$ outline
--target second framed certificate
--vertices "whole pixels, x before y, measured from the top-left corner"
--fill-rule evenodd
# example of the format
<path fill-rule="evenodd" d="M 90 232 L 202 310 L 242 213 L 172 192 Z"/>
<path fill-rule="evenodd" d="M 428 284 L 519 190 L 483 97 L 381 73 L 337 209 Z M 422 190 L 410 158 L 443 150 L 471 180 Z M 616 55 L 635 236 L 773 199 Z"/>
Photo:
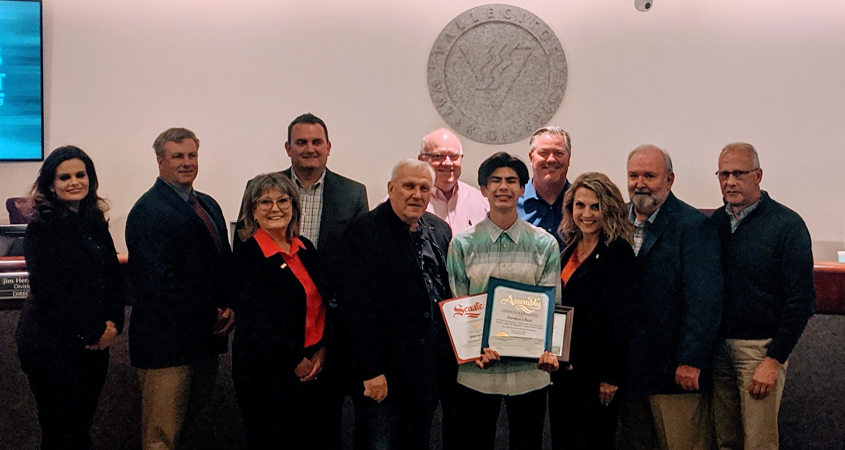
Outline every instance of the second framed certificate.
<path fill-rule="evenodd" d="M 462 297 L 441 301 L 439 305 L 446 325 L 455 355 L 459 364 L 465 363 L 480 359 L 482 337 L 486 310 L 487 294 L 483 293 L 478 295 Z"/>
<path fill-rule="evenodd" d="M 488 286 L 487 301 L 481 347 L 495 350 L 501 356 L 536 360 L 543 352 L 552 350 L 553 319 L 555 308 L 555 287 L 535 286 L 491 277 Z"/>
<path fill-rule="evenodd" d="M 551 352 L 557 357 L 559 361 L 569 361 L 570 345 L 573 319 L 574 315 L 574 308 L 570 306 L 555 305 L 555 310 L 553 324 L 553 332 Z"/>

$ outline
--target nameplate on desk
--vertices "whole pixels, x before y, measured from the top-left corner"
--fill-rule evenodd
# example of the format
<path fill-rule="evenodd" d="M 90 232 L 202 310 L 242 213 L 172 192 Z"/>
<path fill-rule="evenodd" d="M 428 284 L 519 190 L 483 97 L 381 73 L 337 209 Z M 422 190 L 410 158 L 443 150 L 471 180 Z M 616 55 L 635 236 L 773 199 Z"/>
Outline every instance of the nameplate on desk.
<path fill-rule="evenodd" d="M 0 272 L 0 300 L 18 300 L 22 301 L 26 299 L 29 294 L 29 281 L 27 272 Z"/>

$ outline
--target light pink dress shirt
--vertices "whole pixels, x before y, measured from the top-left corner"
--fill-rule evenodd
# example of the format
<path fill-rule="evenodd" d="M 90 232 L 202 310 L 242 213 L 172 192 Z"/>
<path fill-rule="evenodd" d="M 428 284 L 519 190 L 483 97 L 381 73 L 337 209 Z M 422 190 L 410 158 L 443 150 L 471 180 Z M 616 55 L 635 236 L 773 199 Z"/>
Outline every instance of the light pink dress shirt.
<path fill-rule="evenodd" d="M 453 236 L 482 221 L 486 218 L 489 211 L 489 203 L 479 190 L 459 180 L 449 201 L 441 190 L 434 188 L 427 211 L 436 215 L 448 223 L 452 229 Z"/>

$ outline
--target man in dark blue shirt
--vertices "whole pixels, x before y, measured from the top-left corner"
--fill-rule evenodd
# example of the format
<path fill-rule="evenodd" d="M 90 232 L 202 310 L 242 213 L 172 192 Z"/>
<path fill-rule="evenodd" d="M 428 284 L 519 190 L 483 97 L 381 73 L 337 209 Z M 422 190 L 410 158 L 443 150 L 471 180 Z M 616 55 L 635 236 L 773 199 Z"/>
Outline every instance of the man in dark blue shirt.
<path fill-rule="evenodd" d="M 558 245 L 562 247 L 562 240 L 556 231 L 562 219 L 562 203 L 564 194 L 570 184 L 567 179 L 567 174 L 570 162 L 571 152 L 571 143 L 569 134 L 561 128 L 556 126 L 549 126 L 538 129 L 534 132 L 530 139 L 529 157 L 533 172 L 533 176 L 526 185 L 524 193 L 518 200 L 517 209 L 520 218 L 533 225 L 544 229 L 557 239 Z"/>

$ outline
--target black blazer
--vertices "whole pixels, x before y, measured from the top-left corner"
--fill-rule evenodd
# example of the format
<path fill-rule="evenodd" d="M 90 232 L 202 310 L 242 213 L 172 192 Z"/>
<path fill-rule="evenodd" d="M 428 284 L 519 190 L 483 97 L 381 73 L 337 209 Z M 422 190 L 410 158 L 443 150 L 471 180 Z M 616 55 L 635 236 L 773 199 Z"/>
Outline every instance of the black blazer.
<path fill-rule="evenodd" d="M 344 322 L 343 339 L 349 350 L 353 377 L 358 393 L 363 391 L 362 382 L 382 374 L 386 377 L 390 395 L 414 405 L 432 409 L 436 407 L 438 396 L 435 363 L 443 346 L 439 340 L 449 338 L 435 333 L 434 316 L 442 314 L 430 298 L 407 226 L 394 212 L 389 202 L 384 202 L 368 213 L 352 222 L 345 232 L 343 249 L 344 281 L 339 302 L 341 314 Z M 424 213 L 421 225 L 427 228 L 440 261 L 442 280 L 447 281 L 445 258 L 451 236 L 450 226 L 431 213 Z"/>
<path fill-rule="evenodd" d="M 208 195 L 197 192 L 198 200 L 208 213 L 219 235 L 223 249 L 219 251 L 205 225 L 193 208 L 162 180 L 158 179 L 152 188 L 135 203 L 127 218 L 126 235 L 134 301 L 129 332 L 130 361 L 134 367 L 145 369 L 163 368 L 190 364 L 206 360 L 227 351 L 228 343 L 227 338 L 213 333 L 217 318 L 217 308 L 226 308 L 231 296 L 229 261 L 230 253 L 225 222 L 219 205 Z"/>
<path fill-rule="evenodd" d="M 631 384 L 645 395 L 681 393 L 685 392 L 674 382 L 677 366 L 683 364 L 708 370 L 712 344 L 716 337 L 721 318 L 723 289 L 719 240 L 716 227 L 712 220 L 670 193 L 658 212 L 654 222 L 646 226 L 643 243 L 637 257 L 637 267 L 642 291 L 642 304 L 634 318 L 636 327 L 631 348 Z M 708 389 L 712 383 L 711 375 L 705 370 L 699 380 L 702 389 Z"/>
<path fill-rule="evenodd" d="M 107 224 L 86 220 L 67 210 L 53 210 L 42 213 L 28 225 L 24 245 L 25 255 L 31 290 L 22 310 L 16 335 L 18 345 L 24 347 L 51 348 L 79 348 L 96 343 L 106 329 L 105 321 L 113 321 L 120 333 L 123 327 L 126 296 L 116 252 Z"/>
<path fill-rule="evenodd" d="M 563 305 L 574 307 L 570 361 L 574 370 L 590 380 L 619 386 L 624 380 L 626 372 L 628 344 L 630 337 L 631 314 L 640 301 L 635 270 L 635 255 L 629 243 L 620 237 L 606 245 L 602 236 L 592 253 L 574 272 L 567 283 L 562 287 L 561 298 Z M 562 254 L 561 263 L 564 267 L 578 245 L 570 245 Z"/>
<path fill-rule="evenodd" d="M 312 357 L 303 349 L 306 317 L 306 296 L 304 288 L 280 254 L 266 258 L 256 240 L 251 237 L 234 252 L 233 262 L 237 291 L 232 304 L 238 322 L 233 341 L 233 377 L 244 379 L 256 378 L 263 379 L 283 379 L 295 377 L 294 370 L 304 357 Z M 313 244 L 304 237 L 300 237 L 306 248 L 299 250 L 297 254 L 323 297 L 324 305 L 328 300 L 323 271 Z M 331 330 L 328 316 L 321 344 L 326 346 Z"/>

